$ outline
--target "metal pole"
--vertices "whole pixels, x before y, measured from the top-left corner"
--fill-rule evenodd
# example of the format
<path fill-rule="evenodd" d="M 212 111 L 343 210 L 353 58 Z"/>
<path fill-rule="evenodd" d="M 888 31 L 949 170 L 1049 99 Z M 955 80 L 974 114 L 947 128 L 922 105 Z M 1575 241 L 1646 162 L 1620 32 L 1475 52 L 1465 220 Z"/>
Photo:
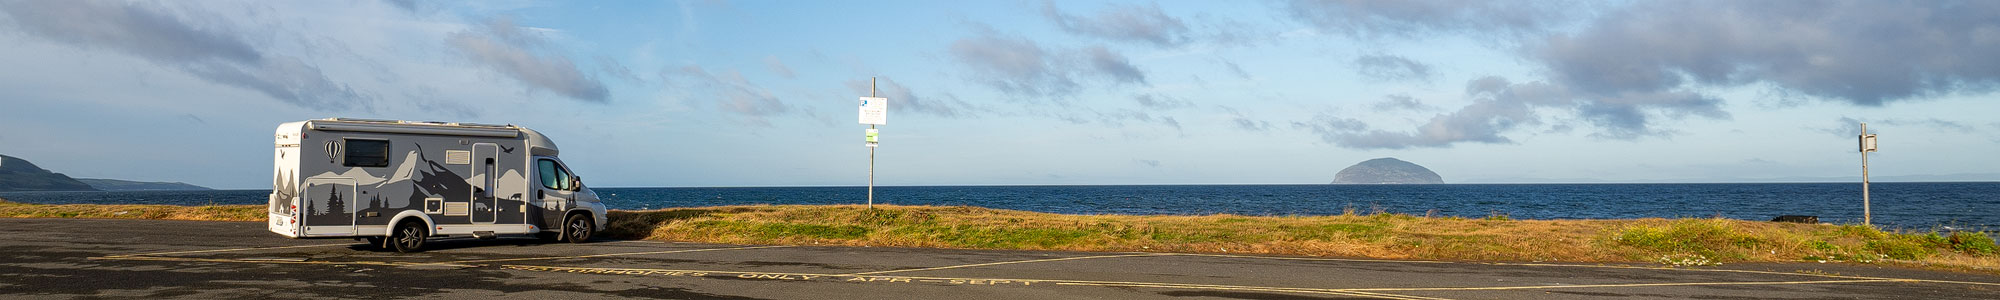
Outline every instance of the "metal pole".
<path fill-rule="evenodd" d="M 870 157 L 869 172 L 868 176 L 867 205 L 868 210 L 873 211 L 872 202 L 873 198 L 875 155 L 875 147 L 869 147 Z M 871 77 L 871 84 L 870 97 L 876 97 L 875 77 Z M 870 129 L 876 129 L 876 125 L 870 123 Z"/>
<path fill-rule="evenodd" d="M 1863 146 L 1861 150 L 1862 160 L 1863 182 L 1863 187 L 1862 194 L 1864 202 L 1864 225 L 1872 225 L 1872 214 L 1869 201 L 1869 176 L 1867 159 L 1868 157 L 1868 150 L 1866 147 L 1867 137 L 1866 122 L 1860 124 L 1861 131 L 1860 142 Z"/>

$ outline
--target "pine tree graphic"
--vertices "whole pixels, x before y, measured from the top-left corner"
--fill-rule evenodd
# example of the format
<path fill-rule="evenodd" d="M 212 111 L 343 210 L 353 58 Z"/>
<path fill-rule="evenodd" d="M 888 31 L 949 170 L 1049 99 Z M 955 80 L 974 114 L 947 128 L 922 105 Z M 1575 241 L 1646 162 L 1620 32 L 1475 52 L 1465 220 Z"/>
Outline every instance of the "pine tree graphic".
<path fill-rule="evenodd" d="M 328 202 L 328 210 L 327 214 L 344 214 L 346 210 L 340 194 L 337 194 L 338 188 L 337 186 L 330 191 L 331 196 Z"/>

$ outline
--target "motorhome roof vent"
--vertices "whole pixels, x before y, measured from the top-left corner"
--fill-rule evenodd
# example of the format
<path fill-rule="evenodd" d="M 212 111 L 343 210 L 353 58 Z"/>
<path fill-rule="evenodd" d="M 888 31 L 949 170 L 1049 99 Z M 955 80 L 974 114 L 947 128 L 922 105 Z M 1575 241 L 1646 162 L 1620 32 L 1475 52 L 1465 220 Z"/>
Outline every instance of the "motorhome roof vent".
<path fill-rule="evenodd" d="M 450 123 L 446 125 L 469 127 L 476 127 L 499 128 L 510 128 L 514 126 L 510 125 L 498 125 L 492 124 L 470 123 L 459 122 L 457 123 Z"/>
<path fill-rule="evenodd" d="M 349 118 L 328 118 L 324 120 L 335 121 L 358 122 L 381 123 L 398 123 L 401 121 L 393 120 L 371 119 Z"/>

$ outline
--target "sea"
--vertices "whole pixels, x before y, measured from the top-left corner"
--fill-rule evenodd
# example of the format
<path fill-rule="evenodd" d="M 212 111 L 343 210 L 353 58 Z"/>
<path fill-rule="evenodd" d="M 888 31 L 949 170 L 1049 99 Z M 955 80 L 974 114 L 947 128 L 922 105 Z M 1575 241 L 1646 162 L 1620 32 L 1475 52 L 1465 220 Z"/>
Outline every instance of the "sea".
<path fill-rule="evenodd" d="M 1828 223 L 1853 224 L 1862 222 L 1862 186 L 1858 183 L 1719 183 L 1711 184 L 1446 184 L 1422 185 L 1092 185 L 1035 186 L 876 186 L 874 204 L 968 206 L 1067 214 L 1300 216 L 1385 213 L 1476 218 L 1496 216 L 1524 219 L 1723 218 L 1763 221 L 1782 215 L 1810 215 Z M 1874 225 L 1909 230 L 2000 230 L 2000 182 L 1895 183 L 1872 183 L 1870 191 Z M 671 187 L 667 188 L 594 188 L 612 209 L 649 209 L 729 205 L 790 204 L 863 204 L 867 198 L 866 187 Z M 222 190 L 212 191 L 82 192 L 4 192 L 0 198 L 27 203 L 62 204 L 265 204 L 269 190 Z"/>

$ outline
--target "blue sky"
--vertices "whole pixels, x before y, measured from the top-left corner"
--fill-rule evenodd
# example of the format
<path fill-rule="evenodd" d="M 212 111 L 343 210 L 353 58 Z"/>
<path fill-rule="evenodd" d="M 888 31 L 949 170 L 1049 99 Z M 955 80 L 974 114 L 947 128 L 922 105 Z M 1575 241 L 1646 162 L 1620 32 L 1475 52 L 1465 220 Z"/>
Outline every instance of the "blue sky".
<path fill-rule="evenodd" d="M 595 186 L 773 186 L 866 184 L 867 154 L 853 106 L 875 76 L 891 109 L 878 154 L 878 185 L 1325 183 L 1342 167 L 1371 158 L 1396 157 L 1430 167 L 1451 182 L 1732 182 L 1857 176 L 1854 124 L 1865 120 L 1882 137 L 1883 151 L 1871 156 L 1874 176 L 1952 175 L 1959 179 L 2000 180 L 2000 101 L 2000 5 L 1993 2 L 1513 1 L 900 1 L 640 2 L 226 1 L 129 2 L 93 1 L 0 1 L 0 123 L 0 151 L 73 176 L 183 182 L 222 188 L 261 188 L 269 182 L 270 132 L 278 123 L 332 116 L 518 124 L 547 133 L 563 148 L 565 160 Z"/>

